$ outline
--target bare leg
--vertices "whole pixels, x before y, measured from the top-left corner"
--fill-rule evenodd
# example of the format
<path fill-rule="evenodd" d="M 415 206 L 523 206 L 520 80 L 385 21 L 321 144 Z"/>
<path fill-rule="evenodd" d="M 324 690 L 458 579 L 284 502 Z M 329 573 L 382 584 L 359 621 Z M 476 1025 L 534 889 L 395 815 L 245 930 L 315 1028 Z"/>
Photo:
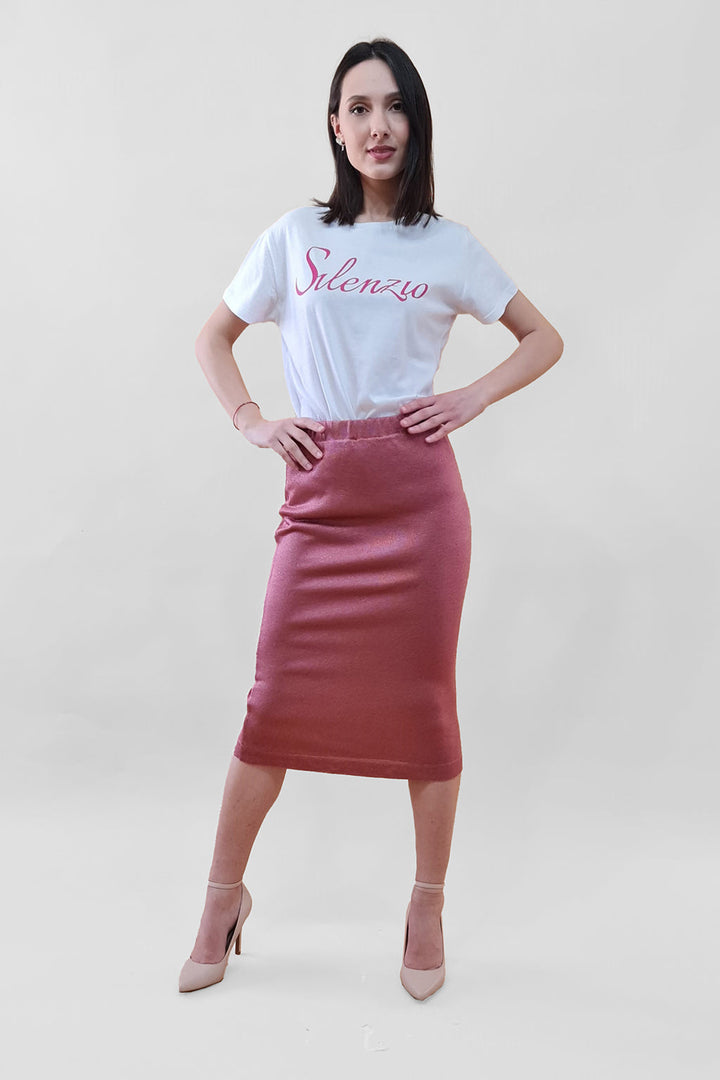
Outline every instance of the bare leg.
<path fill-rule="evenodd" d="M 251 765 L 241 761 L 233 754 L 226 779 L 217 829 L 214 853 L 209 876 L 210 880 L 226 883 L 240 881 L 243 876 L 255 838 L 267 813 L 279 794 L 286 772 L 286 768 Z M 236 921 L 240 905 L 241 889 L 239 885 L 237 889 L 225 890 L 207 888 L 205 905 L 195 945 L 191 954 L 192 959 L 200 963 L 218 963 L 225 953 L 227 933 Z"/>
<path fill-rule="evenodd" d="M 414 819 L 416 843 L 416 878 L 422 882 L 443 883 L 448 866 L 461 774 L 447 781 L 408 781 Z M 442 961 L 442 942 L 439 916 L 443 908 L 443 892 L 413 888 L 409 918 L 407 954 L 405 958 L 407 966 L 419 969 L 437 967 Z"/>

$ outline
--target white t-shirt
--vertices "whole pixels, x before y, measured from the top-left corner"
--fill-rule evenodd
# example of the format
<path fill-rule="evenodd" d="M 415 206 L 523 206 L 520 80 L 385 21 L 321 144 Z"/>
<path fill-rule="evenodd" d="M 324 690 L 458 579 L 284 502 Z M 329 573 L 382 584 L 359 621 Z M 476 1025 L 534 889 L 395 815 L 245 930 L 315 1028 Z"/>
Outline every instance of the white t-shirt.
<path fill-rule="evenodd" d="M 258 236 L 222 297 L 229 309 L 247 323 L 276 322 L 281 332 L 284 373 L 295 415 L 321 420 L 353 419 L 398 414 L 400 403 L 434 394 L 433 380 L 456 315 L 467 312 L 486 325 L 499 319 L 518 287 L 467 227 L 450 219 L 423 218 L 414 226 L 397 225 L 392 221 L 356 223 L 352 226 L 322 223 L 323 207 L 305 206 L 289 210 Z"/>

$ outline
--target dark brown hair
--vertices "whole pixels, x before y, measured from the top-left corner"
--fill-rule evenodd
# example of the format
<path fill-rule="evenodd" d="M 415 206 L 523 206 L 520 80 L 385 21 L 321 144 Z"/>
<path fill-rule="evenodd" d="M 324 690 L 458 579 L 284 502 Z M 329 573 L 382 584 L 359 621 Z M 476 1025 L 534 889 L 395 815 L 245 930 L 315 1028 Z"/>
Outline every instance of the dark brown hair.
<path fill-rule="evenodd" d="M 329 207 L 320 219 L 328 224 L 335 222 L 352 225 L 363 207 L 363 192 L 360 174 L 350 163 L 336 140 L 330 117 L 339 115 L 342 85 L 345 74 L 358 63 L 374 58 L 383 59 L 394 75 L 409 123 L 409 136 L 404 169 L 401 175 L 394 215 L 396 224 L 415 225 L 423 215 L 436 218 L 442 216 L 434 210 L 434 184 L 432 146 L 432 119 L 428 97 L 420 75 L 407 53 L 391 39 L 377 37 L 371 41 L 358 42 L 347 50 L 336 70 L 331 83 L 327 117 L 328 132 L 337 181 L 327 202 L 312 198 L 314 205 Z"/>

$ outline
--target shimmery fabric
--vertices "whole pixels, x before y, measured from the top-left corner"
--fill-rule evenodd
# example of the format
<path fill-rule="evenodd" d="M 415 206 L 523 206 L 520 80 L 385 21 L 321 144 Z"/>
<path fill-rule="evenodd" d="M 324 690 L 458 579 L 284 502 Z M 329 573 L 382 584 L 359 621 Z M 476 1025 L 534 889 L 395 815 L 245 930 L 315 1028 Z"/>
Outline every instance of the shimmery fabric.
<path fill-rule="evenodd" d="M 445 780 L 462 772 L 462 754 L 456 703 L 455 667 L 460 621 L 470 566 L 471 526 L 469 509 L 456 459 L 448 437 L 429 444 L 422 433 L 409 434 L 397 415 L 323 422 L 325 431 L 308 433 L 325 454 L 308 470 L 286 463 L 285 501 L 281 507 L 257 646 L 255 680 L 247 696 L 247 713 L 233 753 L 242 761 L 304 770 L 393 778 Z"/>

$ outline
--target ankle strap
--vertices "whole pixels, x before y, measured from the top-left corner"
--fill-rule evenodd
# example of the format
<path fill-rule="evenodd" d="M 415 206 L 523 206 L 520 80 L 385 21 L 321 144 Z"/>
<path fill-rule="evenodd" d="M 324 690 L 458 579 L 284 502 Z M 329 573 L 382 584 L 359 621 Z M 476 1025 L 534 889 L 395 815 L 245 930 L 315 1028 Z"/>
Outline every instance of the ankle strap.
<path fill-rule="evenodd" d="M 208 885 L 215 888 L 222 889 L 230 889 L 235 888 L 241 884 L 242 884 L 242 879 L 235 883 L 221 883 L 208 880 Z"/>
<path fill-rule="evenodd" d="M 431 890 L 442 890 L 444 887 L 444 883 L 436 884 L 438 883 L 429 883 L 420 881 L 416 879 L 414 883 L 417 887 L 423 888 Z"/>

